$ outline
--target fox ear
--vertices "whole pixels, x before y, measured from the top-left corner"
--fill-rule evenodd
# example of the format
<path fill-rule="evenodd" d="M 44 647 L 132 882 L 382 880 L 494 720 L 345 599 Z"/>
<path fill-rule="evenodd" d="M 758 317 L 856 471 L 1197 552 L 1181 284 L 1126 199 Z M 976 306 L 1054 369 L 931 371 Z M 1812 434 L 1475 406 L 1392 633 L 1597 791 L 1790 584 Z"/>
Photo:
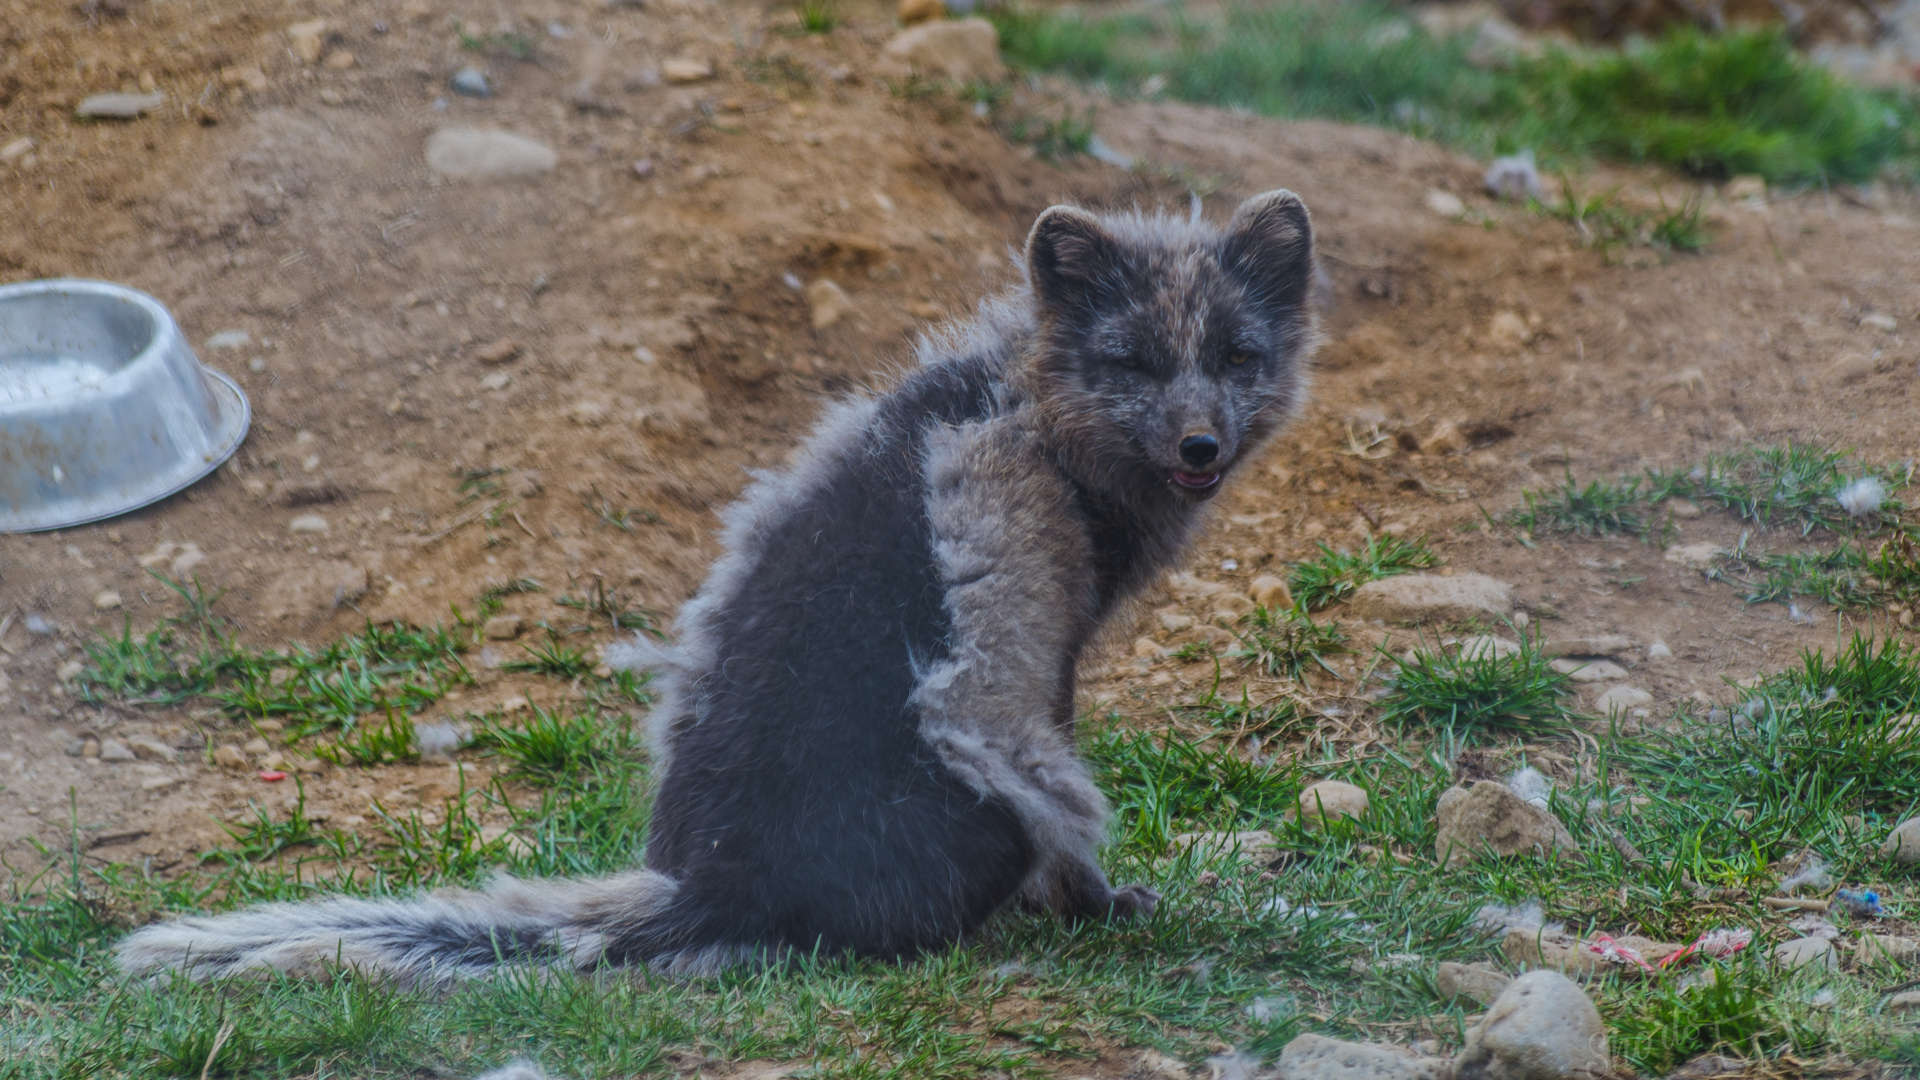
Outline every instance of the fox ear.
<path fill-rule="evenodd" d="M 1303 306 L 1312 271 L 1312 230 L 1308 212 L 1302 200 L 1291 191 L 1281 189 L 1250 197 L 1238 207 L 1226 229 L 1221 262 L 1241 275 L 1252 288 L 1256 301 L 1276 313 Z"/>
<path fill-rule="evenodd" d="M 1038 216 L 1026 244 L 1026 261 L 1031 282 L 1043 304 L 1057 310 L 1083 308 L 1108 291 L 1123 286 L 1124 259 L 1116 243 L 1093 214 L 1073 206 L 1055 205 Z"/>

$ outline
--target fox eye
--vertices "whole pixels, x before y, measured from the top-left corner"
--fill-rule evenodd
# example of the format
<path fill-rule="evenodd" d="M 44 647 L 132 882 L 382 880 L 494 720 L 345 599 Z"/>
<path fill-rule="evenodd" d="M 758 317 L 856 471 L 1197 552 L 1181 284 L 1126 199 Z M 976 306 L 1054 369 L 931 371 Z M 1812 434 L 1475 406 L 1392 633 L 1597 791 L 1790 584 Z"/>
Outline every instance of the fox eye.
<path fill-rule="evenodd" d="M 1227 355 L 1227 363 L 1234 367 L 1241 367 L 1253 360 L 1253 356 L 1249 351 L 1235 349 Z"/>

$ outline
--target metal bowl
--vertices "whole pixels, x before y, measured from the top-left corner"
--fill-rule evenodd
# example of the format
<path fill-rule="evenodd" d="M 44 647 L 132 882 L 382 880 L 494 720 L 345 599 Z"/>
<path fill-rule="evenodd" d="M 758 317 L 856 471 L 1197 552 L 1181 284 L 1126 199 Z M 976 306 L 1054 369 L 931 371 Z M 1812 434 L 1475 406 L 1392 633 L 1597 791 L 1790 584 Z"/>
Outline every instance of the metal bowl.
<path fill-rule="evenodd" d="M 115 284 L 80 280 L 50 280 L 0 286 L 0 532 L 27 532 L 59 528 L 109 518 L 163 499 L 206 476 L 232 454 L 244 437 L 251 417 L 246 398 L 230 378 L 201 366 L 167 310 L 151 296 Z"/>

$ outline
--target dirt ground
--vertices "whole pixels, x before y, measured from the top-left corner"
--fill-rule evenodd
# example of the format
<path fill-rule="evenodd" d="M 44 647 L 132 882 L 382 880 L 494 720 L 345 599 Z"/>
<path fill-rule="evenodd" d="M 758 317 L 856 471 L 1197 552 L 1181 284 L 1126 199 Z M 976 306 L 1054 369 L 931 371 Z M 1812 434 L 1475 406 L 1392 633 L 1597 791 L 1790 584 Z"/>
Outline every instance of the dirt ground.
<path fill-rule="evenodd" d="M 1769 198 L 1706 190 L 1712 247 L 1697 257 L 1587 250 L 1567 225 L 1483 197 L 1479 162 L 1387 132 L 1163 104 L 1096 103 L 1099 136 L 1136 166 L 1038 160 L 951 98 L 918 94 L 873 74 L 893 23 L 879 5 L 850 5 L 832 34 L 797 34 L 789 8 L 701 1 L 483 0 L 0 0 L 0 281 L 79 275 L 127 282 L 168 303 L 207 363 L 237 378 L 254 405 L 253 430 L 233 461 L 184 495 L 102 525 L 0 539 L 0 852 L 9 878 L 42 865 L 41 846 L 170 870 L 221 839 L 218 822 L 292 793 L 208 762 L 208 746 L 255 737 L 211 712 L 83 705 L 60 675 L 93 635 L 149 627 L 179 606 L 141 567 L 171 565 L 187 543 L 249 643 L 321 642 L 373 619 L 439 620 L 500 582 L 533 577 L 548 591 L 507 598 L 508 611 L 549 619 L 554 596 L 598 583 L 670 613 L 714 556 L 715 510 L 792 446 L 827 399 L 898 371 L 915 332 L 1009 281 L 1008 252 L 1035 213 L 1056 200 L 1185 206 L 1191 188 L 1217 216 L 1247 194 L 1287 185 L 1311 206 L 1336 297 L 1310 411 L 1220 502 L 1206 539 L 1097 664 L 1086 694 L 1149 724 L 1208 686 L 1213 667 L 1145 653 L 1210 634 L 1208 618 L 1264 571 L 1377 530 L 1429 534 L 1449 569 L 1501 578 L 1550 638 L 1622 633 L 1636 644 L 1616 657 L 1661 710 L 1834 641 L 1835 617 L 1753 605 L 1638 540 L 1521 543 L 1484 523 L 1534 488 L 1798 437 L 1849 447 L 1878 462 L 1914 455 L 1920 332 L 1920 204 L 1903 191 L 1821 191 Z M 447 764 L 320 770 L 306 778 L 309 807 L 350 830 L 367 821 L 371 805 L 434 807 L 459 781 Z M 460 183 L 431 172 L 422 147 L 440 127 L 503 128 L 545 143 L 559 164 L 532 178 Z M 479 665 L 479 685 L 435 708 L 437 717 L 567 690 Z M 75 121 L 72 108 L 88 93 L 151 87 L 166 101 L 135 121 Z M 1315 735 L 1346 747 L 1375 738 L 1325 679 Z M 1693 194 L 1673 176 L 1622 172 L 1585 179 L 1648 203 Z M 181 749 L 182 761 L 102 762 L 98 742 L 145 733 Z M 799 286 L 826 277 L 845 289 L 851 313 L 818 330 Z M 1057 86 L 1023 86 L 1006 107 L 1046 111 L 1084 100 Z M 1714 517 L 1677 522 L 1677 542 L 1735 540 L 1738 528 Z M 447 76 L 468 63 L 486 69 L 494 97 L 453 94 Z M 1433 188 L 1465 200 L 1464 222 L 1429 209 Z M 462 482 L 484 471 L 498 496 L 473 503 Z M 289 25 L 326 20 L 309 56 Z M 713 64 L 713 76 L 678 82 L 679 59 Z M 1292 689 L 1255 679 L 1256 699 Z M 317 514 L 325 532 L 289 530 Z"/>

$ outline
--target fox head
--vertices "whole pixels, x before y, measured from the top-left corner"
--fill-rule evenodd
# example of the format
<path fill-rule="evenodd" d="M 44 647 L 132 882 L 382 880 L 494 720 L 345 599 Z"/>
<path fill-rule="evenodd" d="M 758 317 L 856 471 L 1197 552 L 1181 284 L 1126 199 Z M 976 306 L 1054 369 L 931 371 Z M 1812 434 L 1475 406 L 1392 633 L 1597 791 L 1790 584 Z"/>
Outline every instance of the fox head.
<path fill-rule="evenodd" d="M 1026 261 L 1041 331 L 1023 372 L 1055 454 L 1079 482 L 1116 498 L 1201 501 L 1217 493 L 1222 479 L 1294 414 L 1304 393 L 1304 369 L 1315 337 L 1308 293 L 1313 270 L 1311 226 L 1305 205 L 1293 192 L 1277 190 L 1245 200 L 1223 229 L 1203 222 L 1137 214 L 1098 215 L 1070 206 L 1056 206 L 1039 215 L 1027 240 Z"/>

